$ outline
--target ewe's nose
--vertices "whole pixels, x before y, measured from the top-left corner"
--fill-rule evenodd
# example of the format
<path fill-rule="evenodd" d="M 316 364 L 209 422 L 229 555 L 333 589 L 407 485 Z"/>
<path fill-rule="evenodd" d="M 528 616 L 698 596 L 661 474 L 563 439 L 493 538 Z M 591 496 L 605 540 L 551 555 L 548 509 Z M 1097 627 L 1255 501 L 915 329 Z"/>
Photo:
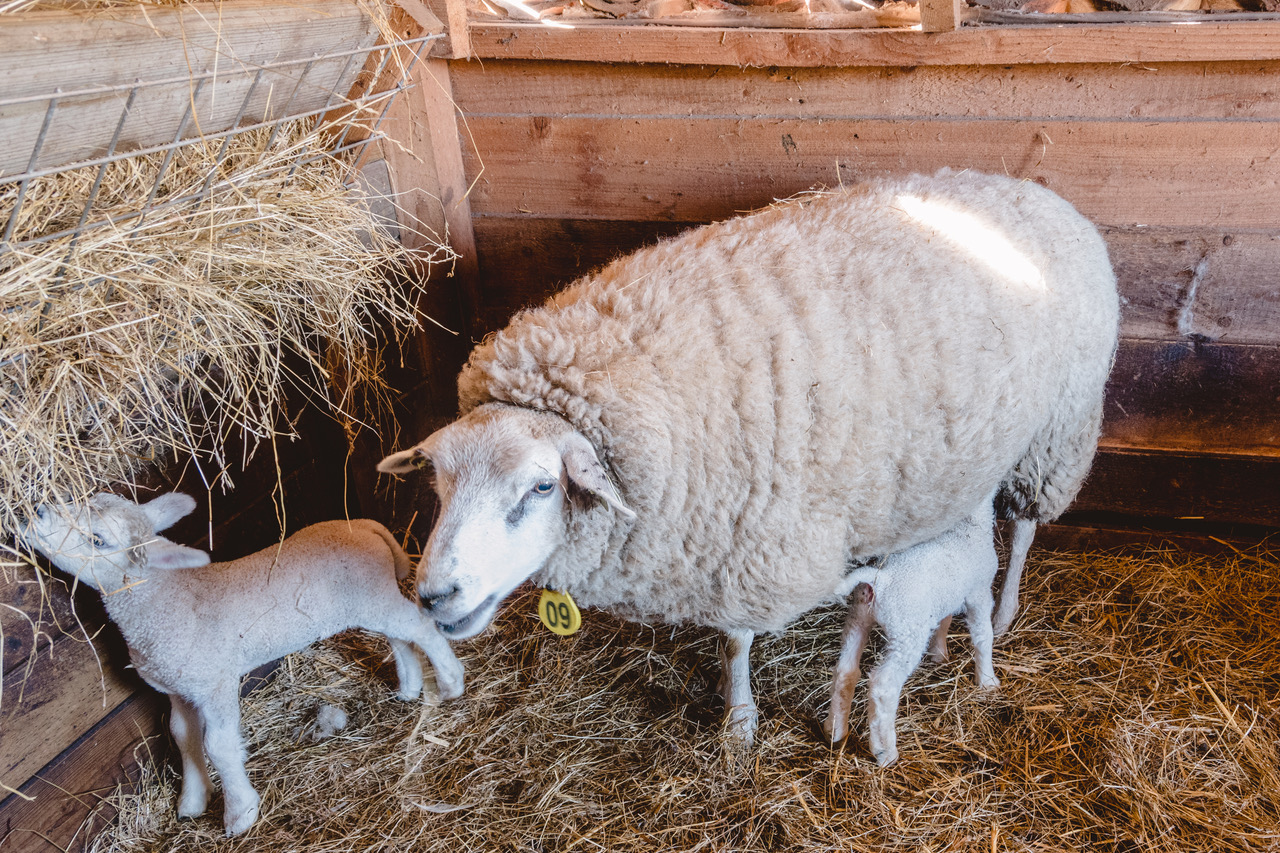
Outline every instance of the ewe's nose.
<path fill-rule="evenodd" d="M 460 586 L 456 583 L 446 590 L 437 592 L 420 592 L 420 599 L 422 606 L 426 611 L 430 612 L 440 607 L 445 605 L 460 592 Z"/>

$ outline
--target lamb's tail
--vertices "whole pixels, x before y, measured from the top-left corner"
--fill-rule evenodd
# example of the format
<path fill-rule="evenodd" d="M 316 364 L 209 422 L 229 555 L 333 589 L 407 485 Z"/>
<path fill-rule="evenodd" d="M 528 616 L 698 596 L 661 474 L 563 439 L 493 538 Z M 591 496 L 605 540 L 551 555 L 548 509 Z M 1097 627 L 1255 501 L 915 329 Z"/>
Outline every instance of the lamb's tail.
<path fill-rule="evenodd" d="M 846 597 L 860 584 L 865 583 L 874 586 L 875 579 L 882 569 L 878 560 L 871 563 L 855 567 L 844 576 L 834 593 L 842 598 Z"/>
<path fill-rule="evenodd" d="M 370 528 L 379 535 L 386 543 L 392 554 L 394 562 L 397 581 L 403 581 L 413 572 L 413 566 L 412 561 L 391 532 L 382 524 L 375 522 L 371 522 Z"/>

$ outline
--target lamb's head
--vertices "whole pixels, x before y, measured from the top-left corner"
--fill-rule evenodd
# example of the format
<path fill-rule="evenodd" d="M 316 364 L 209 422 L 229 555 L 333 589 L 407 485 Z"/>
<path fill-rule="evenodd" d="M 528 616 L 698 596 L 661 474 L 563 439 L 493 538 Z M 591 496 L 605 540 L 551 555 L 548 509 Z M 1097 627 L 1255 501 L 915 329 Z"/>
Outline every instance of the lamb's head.
<path fill-rule="evenodd" d="M 501 404 L 490 404 L 480 407 L 411 448 L 386 457 L 377 468 L 384 473 L 405 473 L 421 467 L 430 470 L 442 510 L 418 568 L 417 589 L 424 608 L 450 639 L 466 639 L 485 629 L 503 599 L 541 568 L 564 541 L 572 512 L 590 511 L 601 502 L 628 519 L 635 515 L 619 498 L 591 443 L 558 415 Z"/>
<path fill-rule="evenodd" d="M 194 509 L 196 503 L 190 496 L 179 493 L 167 494 L 141 505 L 111 493 L 99 493 L 83 505 L 45 505 L 38 508 L 37 517 L 29 522 L 22 534 L 24 542 L 47 556 L 56 566 L 93 588 L 108 591 L 124 587 L 129 579 L 143 576 L 148 568 L 171 569 L 201 566 L 210 562 L 206 552 L 183 546 L 157 535 L 156 531 L 165 529 Z"/>

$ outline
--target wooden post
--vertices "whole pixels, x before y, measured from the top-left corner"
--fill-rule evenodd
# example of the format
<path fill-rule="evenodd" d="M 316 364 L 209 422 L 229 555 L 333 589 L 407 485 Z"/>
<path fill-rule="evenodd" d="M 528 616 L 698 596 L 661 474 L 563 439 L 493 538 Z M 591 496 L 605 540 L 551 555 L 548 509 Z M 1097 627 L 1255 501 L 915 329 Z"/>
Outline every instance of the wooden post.
<path fill-rule="evenodd" d="M 919 0 L 920 6 L 921 27 L 924 32 L 948 32 L 958 29 L 963 21 L 963 17 L 966 6 L 965 0 Z"/>

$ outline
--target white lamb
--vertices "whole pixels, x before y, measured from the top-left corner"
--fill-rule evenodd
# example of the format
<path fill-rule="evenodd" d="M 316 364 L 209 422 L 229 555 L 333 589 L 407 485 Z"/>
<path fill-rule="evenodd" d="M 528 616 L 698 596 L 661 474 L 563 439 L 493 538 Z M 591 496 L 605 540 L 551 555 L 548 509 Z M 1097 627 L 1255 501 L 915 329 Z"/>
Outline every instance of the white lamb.
<path fill-rule="evenodd" d="M 247 777 L 240 723 L 239 694 L 241 676 L 256 667 L 346 629 L 360 628 L 387 636 L 394 656 L 401 699 L 418 697 L 424 676 L 414 645 L 430 658 L 442 698 L 461 695 L 464 672 L 449 645 L 417 606 L 402 595 L 396 581 L 410 572 L 412 563 L 386 528 L 371 520 L 331 521 L 304 528 L 281 543 L 235 561 L 210 564 L 207 554 L 156 535 L 195 508 L 193 498 L 176 492 L 139 505 L 113 494 L 96 494 L 85 507 L 43 507 L 22 536 L 62 570 L 103 593 L 105 608 L 127 641 L 133 666 L 150 685 L 172 697 L 171 730 L 182 756 L 183 780 L 178 812 L 183 818 L 202 814 L 212 790 L 205 755 L 218 771 L 225 789 L 224 824 L 228 837 L 246 831 L 256 820 L 260 798 Z"/>
<path fill-rule="evenodd" d="M 994 513 L 992 500 L 986 500 L 965 521 L 938 537 L 882 559 L 878 565 L 857 568 L 846 579 L 845 587 L 853 590 L 844 627 L 842 648 L 835 672 L 828 715 L 824 727 L 833 744 L 845 739 L 852 698 L 859 675 L 859 662 L 873 624 L 882 626 L 886 641 L 881 663 L 869 674 L 868 711 L 870 749 L 881 767 L 897 761 L 896 716 L 903 685 L 919 664 L 928 646 L 936 662 L 946 658 L 946 636 L 954 614 L 964 613 L 975 652 L 977 686 L 987 690 L 1000 686 L 992 664 L 992 583 L 999 564 L 993 540 Z"/>
<path fill-rule="evenodd" d="M 849 563 L 908 549 L 953 528 L 995 488 L 1002 517 L 1018 519 L 1028 545 L 1036 523 L 1054 520 L 1078 493 L 1096 449 L 1105 386 L 1118 336 L 1118 295 L 1105 244 L 1094 227 L 1063 199 L 1037 184 L 987 174 L 944 173 L 881 180 L 700 228 L 618 260 L 515 319 L 475 349 L 458 379 L 462 418 L 378 465 L 389 474 L 430 467 L 442 510 L 417 572 L 422 604 L 451 640 L 483 631 L 506 596 L 526 579 L 626 617 L 717 628 L 725 633 L 727 723 L 741 741 L 750 741 L 758 719 L 748 679 L 753 635 L 777 630 L 835 595 Z M 1012 619 L 1016 582 L 1002 599 Z"/>

